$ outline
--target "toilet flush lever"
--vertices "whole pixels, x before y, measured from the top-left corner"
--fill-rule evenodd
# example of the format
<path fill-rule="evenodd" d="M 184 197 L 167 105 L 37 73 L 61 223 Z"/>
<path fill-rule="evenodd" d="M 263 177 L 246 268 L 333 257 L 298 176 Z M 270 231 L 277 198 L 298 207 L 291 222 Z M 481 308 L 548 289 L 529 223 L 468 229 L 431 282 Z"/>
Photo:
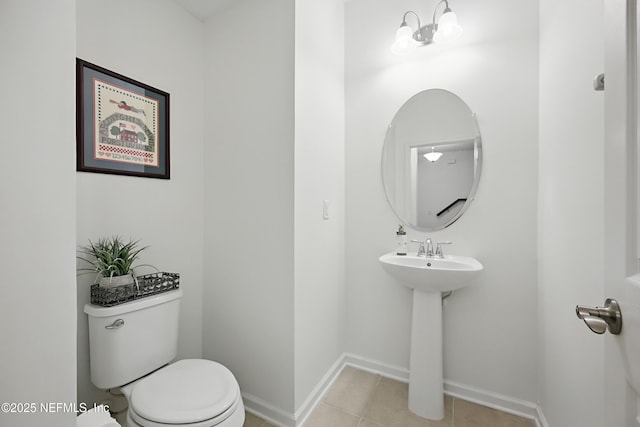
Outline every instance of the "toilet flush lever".
<path fill-rule="evenodd" d="M 576 313 L 578 317 L 584 321 L 591 331 L 598 334 L 603 334 L 608 329 L 610 333 L 616 335 L 620 334 L 622 327 L 622 317 L 619 304 L 615 299 L 606 299 L 604 307 L 576 306 Z"/>
<path fill-rule="evenodd" d="M 106 329 L 117 329 L 123 326 L 124 326 L 125 323 L 123 319 L 117 319 L 110 325 L 105 326 Z"/>

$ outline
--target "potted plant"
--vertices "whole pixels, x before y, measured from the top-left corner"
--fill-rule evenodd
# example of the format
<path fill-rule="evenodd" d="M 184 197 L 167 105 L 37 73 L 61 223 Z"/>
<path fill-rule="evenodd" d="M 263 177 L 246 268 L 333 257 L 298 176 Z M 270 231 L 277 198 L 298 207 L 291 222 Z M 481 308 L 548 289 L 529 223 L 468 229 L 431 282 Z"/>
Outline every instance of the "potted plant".
<path fill-rule="evenodd" d="M 87 273 L 96 273 L 96 279 L 94 283 L 99 283 L 100 287 L 112 287 L 130 285 L 134 283 L 138 286 L 136 275 L 134 269 L 141 266 L 148 266 L 147 264 L 133 265 L 138 258 L 141 252 L 149 247 L 139 247 L 139 240 L 129 240 L 129 242 L 124 242 L 119 236 L 114 236 L 110 238 L 101 238 L 95 243 L 89 240 L 89 245 L 85 246 L 81 246 L 79 252 L 84 256 L 78 256 L 79 259 L 89 264 L 90 267 L 78 269 Z"/>

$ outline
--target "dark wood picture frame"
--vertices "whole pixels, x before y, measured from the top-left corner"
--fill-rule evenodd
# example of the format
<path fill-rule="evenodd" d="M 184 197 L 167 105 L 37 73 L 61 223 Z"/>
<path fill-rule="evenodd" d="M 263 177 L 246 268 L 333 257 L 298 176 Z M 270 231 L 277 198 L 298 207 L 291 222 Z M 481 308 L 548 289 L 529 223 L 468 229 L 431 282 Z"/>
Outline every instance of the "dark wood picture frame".
<path fill-rule="evenodd" d="M 124 175 L 164 179 L 170 179 L 169 108 L 170 94 L 106 69 L 77 58 L 76 62 L 77 98 L 76 113 L 77 141 L 77 171 Z"/>

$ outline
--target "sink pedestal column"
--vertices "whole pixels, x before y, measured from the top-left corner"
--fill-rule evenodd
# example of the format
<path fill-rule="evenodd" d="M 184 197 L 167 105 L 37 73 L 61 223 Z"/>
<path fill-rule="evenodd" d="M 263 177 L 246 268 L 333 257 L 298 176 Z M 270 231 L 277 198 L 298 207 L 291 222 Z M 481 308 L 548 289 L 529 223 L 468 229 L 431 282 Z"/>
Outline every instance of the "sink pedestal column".
<path fill-rule="evenodd" d="M 440 292 L 424 292 L 414 289 L 413 294 L 413 305 L 411 339 L 408 407 L 412 412 L 422 417 L 433 420 L 440 420 L 444 418 L 443 371 L 443 343 L 442 320 L 442 298 Z"/>

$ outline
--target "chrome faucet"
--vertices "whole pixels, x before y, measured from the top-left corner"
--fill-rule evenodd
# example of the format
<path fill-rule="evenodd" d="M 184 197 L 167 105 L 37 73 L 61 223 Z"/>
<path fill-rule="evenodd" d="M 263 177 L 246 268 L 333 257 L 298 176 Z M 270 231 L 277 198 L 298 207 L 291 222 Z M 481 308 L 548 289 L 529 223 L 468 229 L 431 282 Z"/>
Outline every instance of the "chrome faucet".
<path fill-rule="evenodd" d="M 433 247 L 433 243 L 431 238 L 427 237 L 425 240 L 425 256 L 428 258 L 432 258 L 434 255 Z"/>
<path fill-rule="evenodd" d="M 411 240 L 411 242 L 418 243 L 419 245 L 418 250 L 416 256 L 423 257 L 432 258 L 434 255 L 433 248 L 433 244 L 431 238 L 426 238 L 424 242 L 419 240 Z"/>
<path fill-rule="evenodd" d="M 443 250 L 442 249 L 442 245 L 452 244 L 454 242 L 448 241 L 444 241 L 446 242 L 439 242 L 437 243 L 435 257 L 440 259 L 444 258 Z"/>

